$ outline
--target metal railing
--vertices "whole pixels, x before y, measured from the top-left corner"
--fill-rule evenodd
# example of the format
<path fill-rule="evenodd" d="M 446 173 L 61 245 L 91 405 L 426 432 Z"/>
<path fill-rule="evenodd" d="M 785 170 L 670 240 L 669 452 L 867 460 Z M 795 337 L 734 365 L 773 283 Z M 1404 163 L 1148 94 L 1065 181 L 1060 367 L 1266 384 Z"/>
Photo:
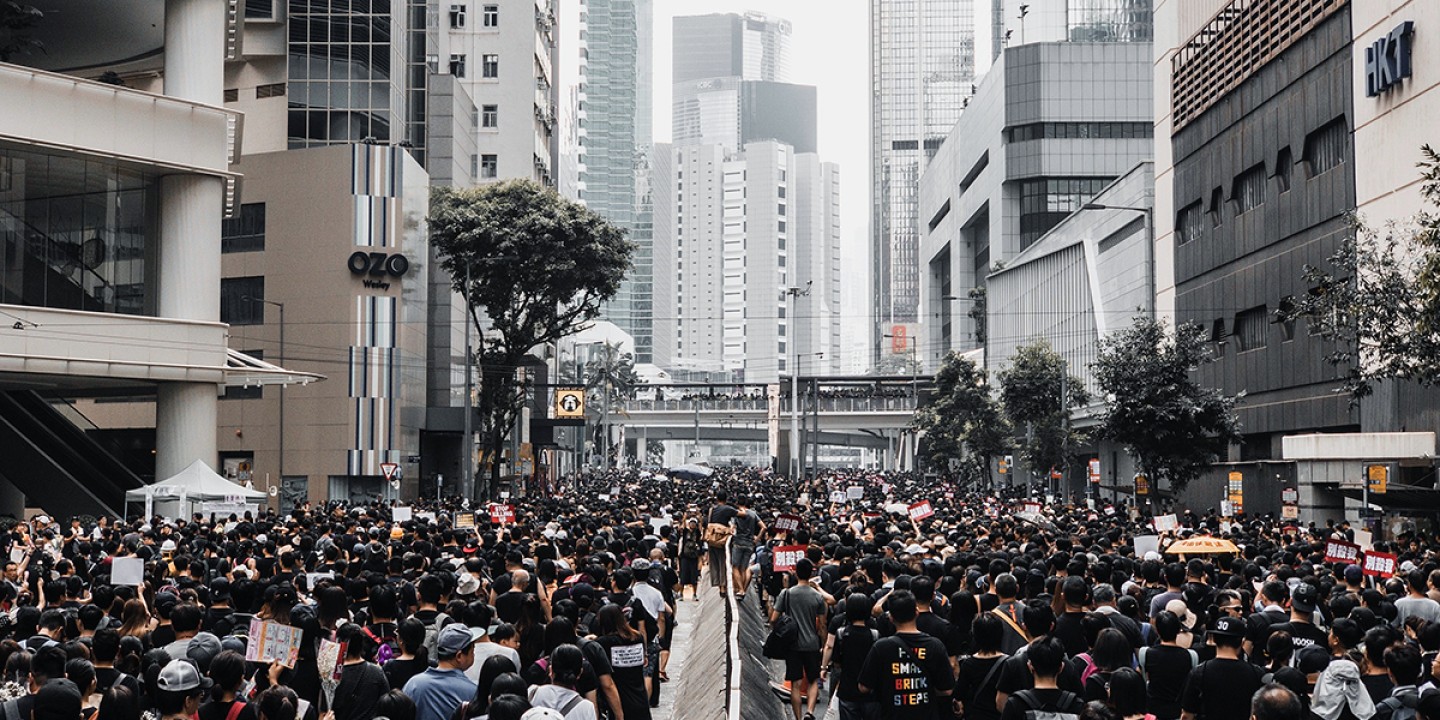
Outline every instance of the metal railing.
<path fill-rule="evenodd" d="M 717 398 L 660 400 L 646 399 L 634 399 L 623 401 L 626 412 L 686 411 L 768 411 L 769 403 L 764 397 L 750 398 Z M 819 410 L 823 413 L 888 412 L 907 412 L 915 410 L 915 401 L 913 397 L 887 397 L 848 398 L 819 398 Z M 811 410 L 814 400 L 802 396 L 800 408 L 802 412 Z M 787 397 L 780 400 L 781 411 L 789 413 L 792 405 Z"/>

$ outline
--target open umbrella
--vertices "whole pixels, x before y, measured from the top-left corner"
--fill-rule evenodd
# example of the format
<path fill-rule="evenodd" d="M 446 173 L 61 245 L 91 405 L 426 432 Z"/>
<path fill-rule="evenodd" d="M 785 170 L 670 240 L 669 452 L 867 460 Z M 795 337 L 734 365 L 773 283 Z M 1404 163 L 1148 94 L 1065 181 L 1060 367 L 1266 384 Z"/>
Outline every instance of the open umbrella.
<path fill-rule="evenodd" d="M 710 477 L 715 472 L 711 468 L 696 464 L 685 464 L 670 469 L 668 474 L 692 480 L 706 478 Z"/>
<path fill-rule="evenodd" d="M 1180 540 L 1168 546 L 1164 552 L 1168 554 L 1185 555 L 1239 553 L 1239 548 L 1231 541 L 1210 536 L 1197 536 L 1186 539 Z"/>
<path fill-rule="evenodd" d="M 1049 531 L 1057 531 L 1058 527 L 1052 522 L 1041 514 L 1032 512 L 1020 512 L 1013 515 L 1018 519 L 1033 525 L 1041 529 Z"/>

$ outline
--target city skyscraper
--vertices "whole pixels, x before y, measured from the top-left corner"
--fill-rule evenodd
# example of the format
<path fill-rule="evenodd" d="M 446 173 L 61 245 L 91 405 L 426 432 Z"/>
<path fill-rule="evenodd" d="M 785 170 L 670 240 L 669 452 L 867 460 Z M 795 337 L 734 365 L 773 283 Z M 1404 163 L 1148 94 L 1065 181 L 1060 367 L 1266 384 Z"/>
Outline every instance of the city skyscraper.
<path fill-rule="evenodd" d="M 1150 42 L 1153 36 L 1151 0 L 992 0 L 992 61 L 1005 47 L 1040 42 L 1072 41 L 1081 42 Z"/>
<path fill-rule="evenodd" d="M 784 82 L 789 79 L 788 44 L 793 28 L 788 21 L 753 12 L 743 14 L 715 14 L 675 18 L 673 25 L 673 46 L 678 49 L 673 58 L 673 82 L 677 84 L 709 78 L 734 77 L 745 80 Z"/>
<path fill-rule="evenodd" d="M 871 0 L 872 166 L 872 227 L 871 260 L 873 328 L 872 358 L 877 359 L 882 335 L 913 337 L 920 299 L 918 190 L 920 174 L 961 115 L 966 98 L 974 91 L 974 0 L 918 0 L 906 3 Z"/>
<path fill-rule="evenodd" d="M 585 51 L 581 53 L 584 78 L 581 88 L 583 101 L 576 97 L 578 115 L 583 118 L 584 134 L 578 139 L 584 160 L 579 175 L 579 198 L 590 208 L 628 232 L 636 246 L 632 271 L 626 274 L 617 295 L 603 306 L 603 317 L 633 336 L 637 363 L 653 362 L 654 330 L 650 171 L 652 146 L 653 0 L 586 0 L 583 6 L 585 13 Z"/>

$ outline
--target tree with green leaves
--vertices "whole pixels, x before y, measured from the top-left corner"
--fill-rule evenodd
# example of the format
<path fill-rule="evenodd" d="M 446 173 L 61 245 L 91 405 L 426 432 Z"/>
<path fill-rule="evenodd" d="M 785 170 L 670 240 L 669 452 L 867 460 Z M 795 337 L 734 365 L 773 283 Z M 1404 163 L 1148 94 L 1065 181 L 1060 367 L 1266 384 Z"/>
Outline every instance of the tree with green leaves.
<path fill-rule="evenodd" d="M 1042 338 L 1016 349 L 1007 368 L 998 374 L 1005 413 L 1019 439 L 1020 453 L 1026 468 L 1043 477 L 1053 468 L 1058 470 L 1064 467 L 1069 449 L 1083 443 L 1083 435 L 1075 430 L 1069 421 L 1070 412 L 1089 404 L 1089 395 L 1082 380 L 1069 374 L 1065 359 Z"/>
<path fill-rule="evenodd" d="M 992 458 L 1008 450 L 1010 438 L 1009 427 L 987 377 L 986 371 L 964 355 L 952 352 L 947 355 L 934 377 L 934 390 L 917 412 L 913 426 L 922 433 L 921 455 L 928 464 L 949 467 L 952 460 L 958 465 L 961 482 L 985 488 L 990 483 L 989 465 Z"/>
<path fill-rule="evenodd" d="M 630 266 L 634 246 L 622 231 L 597 214 L 530 180 L 514 180 L 473 188 L 436 188 L 431 196 L 430 237 L 455 291 L 467 299 L 469 320 L 479 337 L 472 360 L 479 368 L 477 403 L 481 437 L 491 468 L 490 489 L 499 485 L 499 457 L 530 389 L 530 380 L 517 372 L 530 352 L 580 331 L 598 316 L 601 304 L 614 296 Z"/>
<path fill-rule="evenodd" d="M 1310 332 L 1325 337 L 1334 348 L 1325 355 L 1354 401 L 1372 394 L 1376 382 L 1399 379 L 1430 387 L 1440 381 L 1440 213 L 1440 155 L 1428 145 L 1421 148 L 1421 196 L 1428 208 L 1375 230 L 1355 219 L 1351 232 L 1329 259 L 1329 267 L 1305 266 L 1304 276 L 1312 291 L 1280 307 L 1281 320 L 1306 319 Z"/>
<path fill-rule="evenodd" d="M 1141 315 L 1130 326 L 1102 339 L 1092 372 L 1106 399 L 1099 434 L 1126 447 L 1139 469 L 1156 489 L 1163 480 L 1174 493 L 1182 490 L 1208 466 L 1225 456 L 1231 442 L 1239 441 L 1239 425 L 1234 409 L 1239 396 L 1227 396 L 1217 389 L 1202 387 L 1192 378 L 1193 369 L 1214 359 L 1207 351 L 1205 329 L 1195 323 L 1181 325 L 1170 333 L 1166 324 Z"/>

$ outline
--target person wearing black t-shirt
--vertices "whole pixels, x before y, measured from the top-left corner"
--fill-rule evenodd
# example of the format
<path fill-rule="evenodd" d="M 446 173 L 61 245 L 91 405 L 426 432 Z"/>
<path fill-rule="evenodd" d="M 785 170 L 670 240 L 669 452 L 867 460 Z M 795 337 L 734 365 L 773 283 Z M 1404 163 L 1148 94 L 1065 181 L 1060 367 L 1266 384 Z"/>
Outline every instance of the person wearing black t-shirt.
<path fill-rule="evenodd" d="M 873 702 L 872 698 L 862 693 L 859 688 L 860 671 L 879 634 L 867 625 L 873 603 L 869 596 L 861 593 L 855 593 L 846 598 L 842 620 L 843 624 L 828 635 L 822 659 L 822 679 L 828 679 L 832 666 L 840 671 L 834 680 L 835 698 L 839 703 L 839 720 L 860 720 L 871 715 L 864 706 Z"/>
<path fill-rule="evenodd" d="M 1289 621 L 1272 625 L 1269 629 L 1270 633 L 1284 631 L 1290 635 L 1294 649 L 1294 656 L 1298 658 L 1301 651 L 1308 647 L 1317 646 L 1324 648 L 1328 646 L 1328 633 L 1314 625 L 1312 621 L 1318 600 L 1318 591 L 1314 586 L 1307 583 L 1301 583 L 1291 591 L 1291 616 Z"/>
<path fill-rule="evenodd" d="M 1160 640 L 1160 645 L 1142 648 L 1139 652 L 1139 670 L 1146 681 L 1147 691 L 1147 711 L 1159 720 L 1174 720 L 1181 715 L 1180 697 L 1190 673 L 1198 664 L 1197 652 L 1185 647 L 1178 642 L 1183 626 L 1179 618 L 1167 610 L 1163 610 L 1154 617 L 1153 627 Z"/>
<path fill-rule="evenodd" d="M 996 682 L 995 702 L 997 711 L 1003 711 L 1009 695 L 1034 686 L 1034 679 L 1026 658 L 1029 644 L 1004 661 Z M 1034 601 L 1024 609 L 1025 629 L 1032 638 L 1049 637 L 1055 625 L 1055 617 L 1050 605 L 1039 601 Z M 1063 662 L 1056 682 L 1060 689 L 1071 691 L 1078 696 L 1084 692 L 1079 671 L 1069 662 Z"/>
<path fill-rule="evenodd" d="M 914 596 L 907 590 L 897 590 L 886 599 L 885 607 L 896 627 L 896 635 L 876 641 L 866 658 L 857 683 L 861 693 L 874 693 L 881 713 L 889 720 L 938 720 L 951 714 L 946 702 L 954 690 L 955 680 L 944 645 L 937 639 L 918 631 L 915 625 L 917 610 Z"/>
<path fill-rule="evenodd" d="M 1190 672 L 1181 697 L 1182 720 L 1194 720 L 1198 717 L 1221 719 L 1249 717 L 1251 697 L 1263 684 L 1264 669 L 1240 658 L 1240 648 L 1247 630 L 1245 622 L 1239 618 L 1223 617 L 1217 619 L 1209 634 L 1215 644 L 1217 657 L 1200 665 Z"/>
<path fill-rule="evenodd" d="M 1028 667 L 1034 678 L 1034 687 L 1019 691 L 1008 697 L 1000 720 L 1025 720 L 1029 710 L 1078 715 L 1084 708 L 1084 703 L 1076 693 L 1059 688 L 1057 682 L 1061 669 L 1065 664 L 1065 651 L 1062 641 L 1054 637 L 1042 637 L 1029 644 L 1025 654 Z"/>
<path fill-rule="evenodd" d="M 992 614 L 984 613 L 976 616 L 972 624 L 972 642 L 976 652 L 959 663 L 955 693 L 956 703 L 961 706 L 965 720 L 999 720 L 1000 712 L 995 703 L 995 694 L 1001 669 L 1007 656 L 1000 652 L 1004 628 L 1000 619 Z"/>

